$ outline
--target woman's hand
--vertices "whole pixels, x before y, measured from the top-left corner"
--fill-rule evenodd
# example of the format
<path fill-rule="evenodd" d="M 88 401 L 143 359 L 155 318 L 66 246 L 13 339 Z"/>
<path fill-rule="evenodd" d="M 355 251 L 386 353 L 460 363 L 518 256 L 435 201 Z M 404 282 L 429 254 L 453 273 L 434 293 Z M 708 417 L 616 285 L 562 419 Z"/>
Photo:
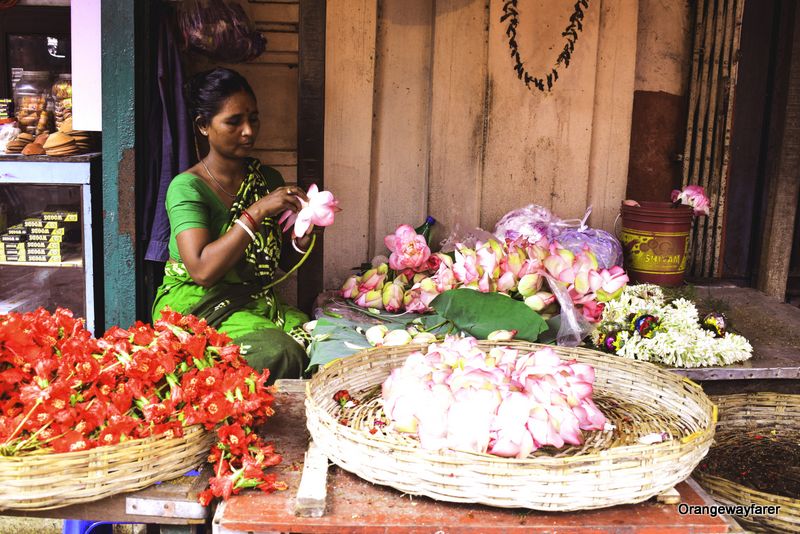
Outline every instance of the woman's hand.
<path fill-rule="evenodd" d="M 269 194 L 263 197 L 250 206 L 247 210 L 259 223 L 267 217 L 274 217 L 278 216 L 288 209 L 296 213 L 302 209 L 301 199 L 307 202 L 308 198 L 305 192 L 300 187 L 294 186 L 283 186 L 273 191 Z"/>

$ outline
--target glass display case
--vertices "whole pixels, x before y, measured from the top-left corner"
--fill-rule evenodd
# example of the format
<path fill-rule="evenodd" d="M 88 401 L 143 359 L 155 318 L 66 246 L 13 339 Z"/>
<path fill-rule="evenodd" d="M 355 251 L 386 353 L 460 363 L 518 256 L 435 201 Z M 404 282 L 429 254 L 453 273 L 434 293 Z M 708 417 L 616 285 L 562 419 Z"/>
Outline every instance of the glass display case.
<path fill-rule="evenodd" d="M 98 273 L 102 258 L 95 255 L 95 241 L 101 242 L 101 236 L 95 234 L 100 227 L 96 209 L 92 205 L 92 188 L 99 182 L 100 158 L 95 154 L 64 159 L 41 157 L 34 159 L 0 155 L 0 314 L 12 311 L 28 312 L 41 306 L 53 311 L 57 306 L 69 308 L 78 316 L 86 318 L 87 328 L 93 331 L 98 317 L 103 317 L 96 296 L 95 280 L 103 280 Z"/>
<path fill-rule="evenodd" d="M 0 98 L 14 98 L 16 86 L 27 73 L 32 73 L 34 89 L 39 86 L 45 87 L 51 113 L 54 105 L 50 97 L 50 88 L 60 75 L 71 73 L 70 8 L 53 6 L 16 6 L 2 11 L 0 18 Z"/>

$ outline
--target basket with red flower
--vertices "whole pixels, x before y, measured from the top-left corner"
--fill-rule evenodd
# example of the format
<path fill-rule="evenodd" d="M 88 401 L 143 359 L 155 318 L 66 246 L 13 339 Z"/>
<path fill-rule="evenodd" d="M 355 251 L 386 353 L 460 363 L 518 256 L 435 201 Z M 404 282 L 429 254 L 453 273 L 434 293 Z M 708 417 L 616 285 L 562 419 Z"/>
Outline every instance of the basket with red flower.
<path fill-rule="evenodd" d="M 70 311 L 58 308 L 54 314 L 41 308 L 33 313 L 0 315 L 0 509 L 41 510 L 96 500 L 180 476 L 207 460 L 214 464 L 214 475 L 199 500 L 206 505 L 214 496 L 226 497 L 248 487 L 271 491 L 283 486 L 268 469 L 282 459 L 254 430 L 273 414 L 271 389 L 267 387 L 268 371 L 259 374 L 247 365 L 238 346 L 197 318 L 168 311 L 153 326 L 138 322 L 129 329 L 114 327 L 96 339 Z"/>

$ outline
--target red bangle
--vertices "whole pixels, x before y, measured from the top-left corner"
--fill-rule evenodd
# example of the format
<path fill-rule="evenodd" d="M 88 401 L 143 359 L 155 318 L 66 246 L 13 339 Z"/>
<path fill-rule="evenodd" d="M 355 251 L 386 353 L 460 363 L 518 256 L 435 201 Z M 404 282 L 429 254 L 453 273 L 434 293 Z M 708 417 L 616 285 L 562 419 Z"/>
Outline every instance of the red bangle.
<path fill-rule="evenodd" d="M 258 228 L 258 227 L 253 217 L 248 213 L 246 209 L 242 209 L 242 214 L 251 225 L 254 231 Z"/>

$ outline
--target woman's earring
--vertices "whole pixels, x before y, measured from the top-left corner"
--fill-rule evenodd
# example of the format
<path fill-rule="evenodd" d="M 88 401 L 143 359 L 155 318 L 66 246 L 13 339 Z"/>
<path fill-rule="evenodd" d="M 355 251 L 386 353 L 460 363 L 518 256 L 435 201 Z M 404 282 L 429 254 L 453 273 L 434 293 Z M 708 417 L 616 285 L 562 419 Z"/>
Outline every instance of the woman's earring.
<path fill-rule="evenodd" d="M 200 132 L 203 136 L 207 136 L 208 135 L 207 131 L 203 130 L 200 131 Z"/>

